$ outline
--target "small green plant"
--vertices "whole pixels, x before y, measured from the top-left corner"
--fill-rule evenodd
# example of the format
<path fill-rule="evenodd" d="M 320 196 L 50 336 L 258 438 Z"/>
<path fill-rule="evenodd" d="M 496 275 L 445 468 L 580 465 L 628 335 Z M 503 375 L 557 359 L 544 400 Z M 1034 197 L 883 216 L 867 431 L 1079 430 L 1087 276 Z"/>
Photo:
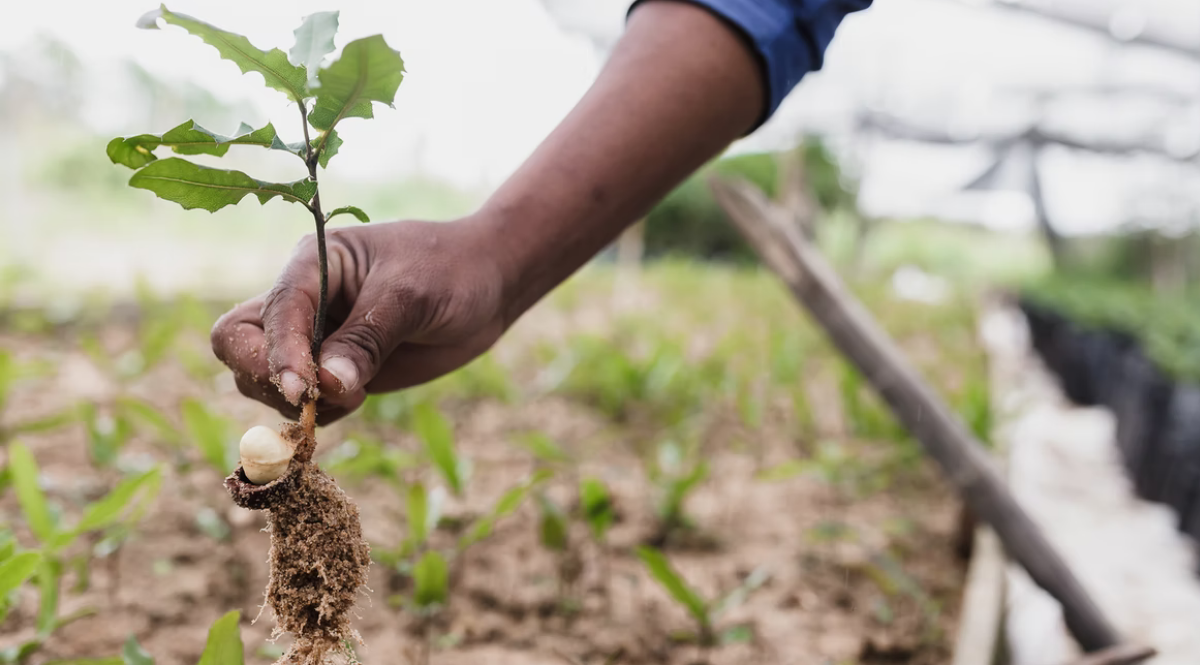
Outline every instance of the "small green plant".
<path fill-rule="evenodd" d="M 660 551 L 647 547 L 638 547 L 637 554 L 652 577 L 667 591 L 671 598 L 686 610 L 695 623 L 695 632 L 678 636 L 686 641 L 691 641 L 706 649 L 721 644 L 744 641 L 752 635 L 744 625 L 729 626 L 722 630 L 718 629 L 716 624 L 723 614 L 744 603 L 750 594 L 759 588 L 770 578 L 765 568 L 756 568 L 733 590 L 716 599 L 707 600 L 682 577 Z"/>
<path fill-rule="evenodd" d="M 616 515 L 612 496 L 607 486 L 597 478 L 586 477 L 581 480 L 579 488 L 579 500 L 583 519 L 587 525 L 596 547 L 604 586 L 606 602 L 611 600 L 611 576 L 607 538 L 609 530 L 616 519 Z"/>
<path fill-rule="evenodd" d="M 85 506 L 80 519 L 72 526 L 61 525 L 58 511 L 54 510 L 40 486 L 40 473 L 35 459 L 28 449 L 19 442 L 9 446 L 9 475 L 27 525 L 41 547 L 34 559 L 31 552 L 17 553 L 11 542 L 2 548 L 12 557 L 21 557 L 9 573 L 9 582 L 29 577 L 24 568 L 36 560 L 35 576 L 40 598 L 35 637 L 20 645 L 0 654 L 0 663 L 24 663 L 45 644 L 55 631 L 75 620 L 94 613 L 95 609 L 85 608 L 66 616 L 59 616 L 59 606 L 62 576 L 69 565 L 66 552 L 82 535 L 98 533 L 120 540 L 126 538 L 132 525 L 140 520 L 158 491 L 162 480 L 161 471 L 156 467 L 123 480 L 107 495 Z M 86 567 L 86 552 L 82 563 Z"/>
<path fill-rule="evenodd" d="M 54 429 L 73 420 L 73 414 L 70 410 L 52 414 L 46 417 L 8 422 L 5 417 L 5 409 L 13 390 L 17 384 L 23 381 L 40 377 L 46 374 L 48 369 L 38 363 L 17 361 L 10 352 L 0 348 L 0 447 L 19 435 L 40 432 Z"/>
<path fill-rule="evenodd" d="M 575 543 L 571 536 L 570 522 L 566 513 L 560 505 L 543 492 L 537 492 L 536 497 L 539 513 L 538 528 L 539 542 L 542 547 L 553 554 L 557 561 L 558 596 L 563 609 L 577 609 L 578 603 L 575 592 L 575 586 L 582 573 L 582 561 Z"/>
<path fill-rule="evenodd" d="M 666 542 L 677 531 L 695 528 L 693 520 L 686 513 L 686 501 L 693 491 L 707 478 L 709 469 L 706 460 L 689 459 L 680 445 L 672 440 L 659 444 L 653 461 L 649 467 L 649 475 L 655 489 L 656 500 L 655 511 L 659 519 L 659 533 L 654 542 Z"/>
<path fill-rule="evenodd" d="M 314 316 L 311 352 L 315 360 L 320 354 L 326 317 L 328 282 L 325 228 L 330 219 L 345 214 L 367 223 L 367 213 L 351 205 L 327 211 L 322 207 L 317 170 L 326 167 L 344 143 L 336 128 L 346 118 L 372 118 L 374 102 L 392 105 L 405 71 L 400 54 L 388 46 L 381 34 L 358 39 L 344 45 L 340 58 L 321 66 L 335 49 L 334 38 L 338 25 L 338 12 L 318 12 L 307 17 L 295 31 L 296 43 L 287 54 L 277 48 L 265 51 L 254 46 L 247 38 L 162 7 L 140 18 L 139 27 L 157 30 L 159 21 L 185 29 L 216 49 L 222 58 L 232 61 L 245 73 L 259 73 L 267 86 L 280 92 L 298 106 L 303 141 L 287 142 L 270 122 L 259 129 L 244 124 L 230 137 L 209 130 L 190 119 L 161 134 L 145 134 L 113 139 L 105 149 L 112 162 L 135 170 L 128 185 L 148 190 L 187 209 L 201 209 L 214 212 L 252 195 L 262 204 L 275 198 L 304 207 L 315 222 L 321 292 Z M 159 159 L 154 150 L 167 147 L 177 155 L 225 156 L 233 146 L 247 146 L 289 153 L 302 160 L 308 175 L 290 182 L 266 182 L 240 171 L 211 168 L 177 157 Z M 307 395 L 307 401 L 315 401 L 315 395 Z"/>

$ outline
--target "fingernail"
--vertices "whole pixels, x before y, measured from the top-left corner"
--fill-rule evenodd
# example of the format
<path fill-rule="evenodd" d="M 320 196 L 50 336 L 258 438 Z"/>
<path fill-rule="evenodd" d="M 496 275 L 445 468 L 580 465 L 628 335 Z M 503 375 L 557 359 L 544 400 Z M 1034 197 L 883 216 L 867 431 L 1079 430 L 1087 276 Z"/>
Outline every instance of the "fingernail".
<path fill-rule="evenodd" d="M 356 366 L 347 358 L 339 356 L 335 356 L 324 359 L 321 364 L 321 367 L 330 373 L 338 380 L 341 385 L 343 394 L 353 391 L 357 388 L 358 378 L 358 372 Z"/>
<path fill-rule="evenodd" d="M 285 371 L 280 374 L 279 381 L 279 387 L 286 400 L 294 405 L 298 405 L 301 397 L 306 390 L 305 384 L 299 375 L 291 371 Z"/>

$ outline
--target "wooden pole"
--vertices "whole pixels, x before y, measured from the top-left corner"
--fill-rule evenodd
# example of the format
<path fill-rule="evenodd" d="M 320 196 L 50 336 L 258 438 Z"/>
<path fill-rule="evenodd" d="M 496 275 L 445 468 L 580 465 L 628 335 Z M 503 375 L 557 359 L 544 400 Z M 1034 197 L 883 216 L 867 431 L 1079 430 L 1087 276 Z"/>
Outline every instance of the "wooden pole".
<path fill-rule="evenodd" d="M 1039 586 L 1061 603 L 1067 628 L 1087 653 L 1118 646 L 1118 635 L 1065 563 L 1007 489 L 983 447 L 907 361 L 899 349 L 849 291 L 822 257 L 789 222 L 786 214 L 768 201 L 762 192 L 746 182 L 713 179 L 709 181 L 717 201 L 771 270 L 775 271 L 826 332 L 836 347 L 854 364 L 931 457 L 935 459 L 973 513 L 993 527 L 1008 554 L 1022 566 Z"/>

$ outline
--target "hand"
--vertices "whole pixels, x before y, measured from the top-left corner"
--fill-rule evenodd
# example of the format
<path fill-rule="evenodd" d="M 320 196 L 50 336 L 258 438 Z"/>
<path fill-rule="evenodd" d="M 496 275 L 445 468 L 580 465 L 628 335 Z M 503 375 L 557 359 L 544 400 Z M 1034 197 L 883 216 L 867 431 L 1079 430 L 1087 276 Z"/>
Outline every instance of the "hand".
<path fill-rule="evenodd" d="M 368 393 L 392 391 L 427 382 L 462 366 L 491 347 L 505 329 L 501 273 L 494 258 L 494 248 L 481 231 L 484 226 L 469 218 L 451 223 L 401 222 L 327 230 L 329 308 L 318 368 L 311 360 L 312 327 L 319 296 L 319 276 L 315 235 L 302 239 L 271 291 L 237 306 L 216 321 L 211 337 L 214 353 L 232 370 L 240 392 L 277 409 L 287 417 L 297 418 L 303 394 L 319 388 L 318 423 L 327 424 L 359 408 Z"/>

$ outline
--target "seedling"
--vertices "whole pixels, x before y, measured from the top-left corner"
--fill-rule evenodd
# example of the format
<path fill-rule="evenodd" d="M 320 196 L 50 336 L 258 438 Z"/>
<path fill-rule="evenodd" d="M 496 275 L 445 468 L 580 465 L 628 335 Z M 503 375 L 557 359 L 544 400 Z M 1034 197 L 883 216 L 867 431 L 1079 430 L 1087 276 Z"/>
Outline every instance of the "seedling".
<path fill-rule="evenodd" d="M 716 623 L 722 615 L 745 602 L 749 595 L 763 585 L 769 578 L 767 571 L 760 567 L 751 572 L 739 586 L 717 599 L 707 600 L 679 574 L 660 551 L 646 547 L 639 547 L 636 552 L 651 576 L 667 591 L 671 598 L 687 611 L 695 623 L 696 632 L 680 636 L 687 641 L 693 641 L 703 648 L 745 640 L 747 633 L 746 626 L 730 626 L 723 630 L 717 630 Z"/>
<path fill-rule="evenodd" d="M 539 512 L 539 543 L 556 557 L 560 600 L 566 608 L 574 604 L 574 587 L 582 572 L 582 562 L 570 534 L 570 524 L 566 514 L 561 507 L 544 493 L 538 492 L 536 496 Z"/>
<path fill-rule="evenodd" d="M 702 460 L 686 460 L 683 449 L 673 441 L 667 441 L 659 445 L 653 462 L 649 468 L 651 480 L 655 487 L 657 497 L 655 509 L 659 519 L 659 534 L 655 537 L 654 542 L 666 542 L 676 531 L 694 528 L 694 523 L 686 513 L 685 509 L 687 498 L 708 475 L 708 464 Z"/>
<path fill-rule="evenodd" d="M 35 637 L 7 652 L 0 654 L 0 663 L 23 663 L 43 646 L 54 632 L 73 621 L 93 613 L 93 609 L 85 608 L 67 616 L 58 615 L 61 581 L 66 563 L 63 552 L 82 535 L 110 531 L 123 531 L 139 520 L 159 490 L 162 478 L 158 467 L 123 480 L 107 495 L 87 505 L 79 521 L 71 527 L 60 524 L 57 512 L 53 510 L 39 484 L 40 475 L 36 461 L 28 449 L 20 443 L 10 445 L 9 475 L 27 524 L 40 545 L 40 551 L 16 553 L 11 543 L 0 548 L 0 562 L 0 591 L 10 585 L 14 588 L 31 575 L 35 575 L 40 597 Z M 36 566 L 33 574 L 26 571 L 33 562 Z M 3 599 L 9 594 L 0 593 L 0 605 L 4 605 Z"/>
<path fill-rule="evenodd" d="M 584 478 L 580 483 L 579 491 L 580 502 L 583 518 L 587 525 L 598 550 L 602 577 L 604 582 L 605 597 L 610 599 L 610 572 L 607 534 L 615 519 L 615 513 L 611 494 L 602 481 L 594 478 Z"/>
<path fill-rule="evenodd" d="M 318 169 L 326 168 L 343 143 L 336 128 L 345 118 L 372 118 L 374 101 L 391 105 L 404 75 L 403 59 L 379 34 L 346 43 L 339 58 L 322 67 L 334 47 L 338 12 L 321 12 L 308 16 L 295 31 L 296 43 L 289 52 L 257 49 L 248 39 L 162 7 L 141 17 L 138 26 L 156 30 L 160 22 L 181 27 L 204 41 L 246 73 L 259 73 L 267 86 L 283 93 L 300 111 L 302 142 L 287 142 L 270 123 L 258 129 L 244 125 L 231 136 L 220 135 L 190 119 L 161 134 L 145 134 L 111 140 L 106 149 L 111 161 L 136 170 L 129 183 L 187 208 L 213 212 L 253 195 L 262 204 L 275 198 L 304 207 L 314 219 L 318 259 L 319 296 L 314 313 L 310 361 L 315 363 L 321 352 L 328 301 L 328 275 L 325 228 L 330 219 L 345 214 L 369 222 L 363 210 L 348 205 L 325 212 L 318 185 Z M 298 638 L 280 662 L 318 664 L 337 652 L 353 658 L 345 644 L 353 635 L 347 616 L 365 579 L 369 558 L 355 506 L 313 462 L 317 392 L 314 386 L 302 398 L 301 425 L 285 425 L 281 434 L 295 451 L 287 474 L 269 483 L 256 486 L 239 467 L 225 482 L 236 502 L 244 507 L 267 510 L 272 542 L 267 600 L 277 618 L 276 632 L 294 632 Z M 239 171 L 203 166 L 179 157 L 158 158 L 154 150 L 168 148 L 178 155 L 226 156 L 232 146 L 248 146 L 291 153 L 302 161 L 308 175 L 290 182 L 266 182 Z M 325 572 L 316 578 L 309 573 L 316 566 Z"/>

